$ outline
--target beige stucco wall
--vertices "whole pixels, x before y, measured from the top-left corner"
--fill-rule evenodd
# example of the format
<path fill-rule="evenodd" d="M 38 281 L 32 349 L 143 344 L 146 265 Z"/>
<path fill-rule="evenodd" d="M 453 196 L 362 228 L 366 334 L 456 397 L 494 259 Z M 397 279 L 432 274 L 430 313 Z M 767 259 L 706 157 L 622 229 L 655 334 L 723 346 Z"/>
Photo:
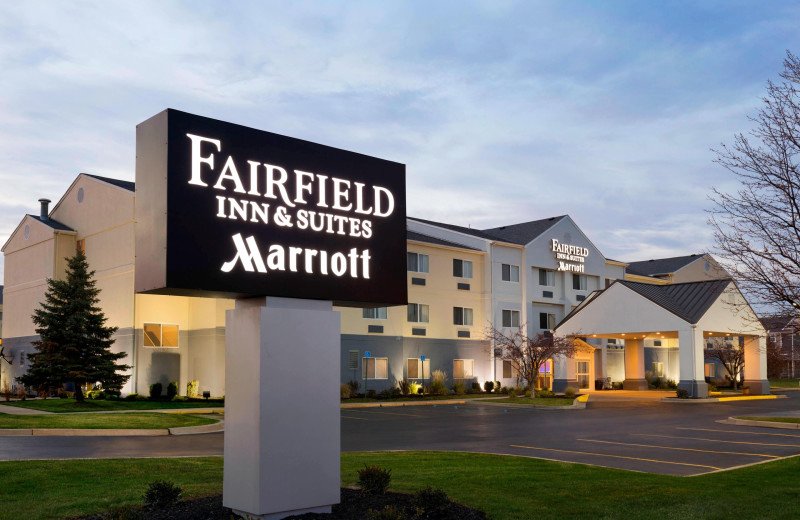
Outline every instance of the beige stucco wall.
<path fill-rule="evenodd" d="M 730 278 L 730 275 L 709 255 L 704 255 L 673 274 L 672 279 L 672 283 L 681 283 L 699 281 L 703 281 L 713 279 Z M 709 264 L 709 269 L 705 270 L 706 262 Z"/>

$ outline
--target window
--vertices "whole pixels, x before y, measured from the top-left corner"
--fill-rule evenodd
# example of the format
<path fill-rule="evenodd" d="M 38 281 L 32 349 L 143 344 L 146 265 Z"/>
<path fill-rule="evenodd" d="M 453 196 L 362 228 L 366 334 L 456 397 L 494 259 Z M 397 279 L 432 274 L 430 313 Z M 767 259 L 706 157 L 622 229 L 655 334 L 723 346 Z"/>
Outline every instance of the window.
<path fill-rule="evenodd" d="M 501 264 L 501 277 L 503 281 L 515 282 L 519 282 L 519 266 L 515 265 L 505 264 Z"/>
<path fill-rule="evenodd" d="M 413 323 L 429 323 L 429 305 L 425 304 L 409 303 L 407 309 L 407 321 Z"/>
<path fill-rule="evenodd" d="M 474 360 L 470 359 L 455 359 L 453 362 L 453 369 L 454 379 L 471 379 L 474 377 L 473 374 Z"/>
<path fill-rule="evenodd" d="M 539 285 L 551 287 L 555 286 L 555 272 L 550 270 L 539 269 Z"/>
<path fill-rule="evenodd" d="M 377 319 L 386 320 L 388 313 L 388 307 L 380 307 L 376 308 L 363 308 L 363 319 Z"/>
<path fill-rule="evenodd" d="M 352 370 L 356 370 L 358 367 L 358 360 L 359 350 L 350 350 L 348 354 L 349 354 L 348 359 L 348 369 Z"/>
<path fill-rule="evenodd" d="M 143 326 L 144 337 L 143 344 L 147 347 L 179 347 L 179 334 L 178 325 L 157 324 L 147 323 Z"/>
<path fill-rule="evenodd" d="M 653 361 L 652 366 L 653 375 L 657 377 L 663 377 L 664 374 L 663 369 L 663 362 L 654 362 Z"/>
<path fill-rule="evenodd" d="M 555 329 L 556 322 L 554 314 L 544 313 L 539 313 L 540 322 L 539 329 L 551 330 Z"/>
<path fill-rule="evenodd" d="M 612 345 L 617 345 L 617 340 L 612 338 L 607 340 L 607 344 Z"/>
<path fill-rule="evenodd" d="M 429 255 L 407 252 L 407 270 L 411 272 L 428 273 L 429 271 Z"/>
<path fill-rule="evenodd" d="M 473 326 L 473 309 L 469 308 L 455 307 L 453 308 L 454 314 L 454 325 L 469 326 Z"/>
<path fill-rule="evenodd" d="M 362 371 L 362 378 L 367 379 L 387 379 L 388 358 L 363 358 Z"/>
<path fill-rule="evenodd" d="M 502 327 L 519 327 L 520 312 L 515 310 L 502 310 Z"/>
<path fill-rule="evenodd" d="M 552 383 L 553 359 L 548 359 L 540 366 L 538 375 L 536 383 L 536 389 L 551 389 Z"/>
<path fill-rule="evenodd" d="M 453 259 L 453 276 L 458 277 L 471 279 L 473 271 L 473 265 L 471 261 L 467 261 L 458 259 Z"/>
<path fill-rule="evenodd" d="M 576 290 L 587 291 L 587 276 L 585 275 L 573 274 L 573 289 Z"/>
<path fill-rule="evenodd" d="M 408 379 L 419 379 L 423 377 L 426 379 L 430 379 L 430 359 L 426 359 L 424 362 L 418 358 L 409 358 L 407 361 L 407 374 Z M 420 367 L 422 367 L 423 373 L 420 375 Z"/>
<path fill-rule="evenodd" d="M 705 366 L 705 377 L 712 378 L 716 377 L 715 376 L 715 364 L 713 363 L 706 363 Z"/>
<path fill-rule="evenodd" d="M 85 246 L 85 239 L 81 239 L 76 242 L 76 252 L 85 255 L 86 251 Z"/>
<path fill-rule="evenodd" d="M 654 340 L 653 345 L 654 343 L 654 347 L 658 347 L 662 346 L 662 341 L 660 340 Z"/>
<path fill-rule="evenodd" d="M 512 377 L 512 362 L 508 360 L 503 360 L 503 379 L 507 379 Z"/>

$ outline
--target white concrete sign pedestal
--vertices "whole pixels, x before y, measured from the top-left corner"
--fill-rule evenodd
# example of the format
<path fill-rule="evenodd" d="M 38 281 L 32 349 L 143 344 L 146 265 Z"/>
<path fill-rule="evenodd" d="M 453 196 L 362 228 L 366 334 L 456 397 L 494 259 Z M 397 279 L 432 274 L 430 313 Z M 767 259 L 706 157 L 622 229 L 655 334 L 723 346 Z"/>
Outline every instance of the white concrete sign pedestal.
<path fill-rule="evenodd" d="M 333 311 L 331 301 L 321 301 L 266 297 L 237 300 L 235 309 L 226 312 L 226 370 L 223 504 L 247 519 L 278 519 L 307 512 L 330 512 L 332 505 L 340 502 L 340 408 L 339 399 L 340 313 Z"/>

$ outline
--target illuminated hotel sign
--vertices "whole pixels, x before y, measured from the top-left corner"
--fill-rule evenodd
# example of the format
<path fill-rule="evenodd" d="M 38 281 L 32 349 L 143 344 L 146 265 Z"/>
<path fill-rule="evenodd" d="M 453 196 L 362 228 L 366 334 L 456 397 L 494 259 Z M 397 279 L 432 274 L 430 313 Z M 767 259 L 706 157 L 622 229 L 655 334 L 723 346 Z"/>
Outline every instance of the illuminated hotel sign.
<path fill-rule="evenodd" d="M 582 273 L 585 271 L 585 260 L 589 254 L 588 248 L 559 243 L 557 239 L 551 239 L 551 248 L 558 263 L 557 271 L 568 271 Z"/>
<path fill-rule="evenodd" d="M 137 125 L 136 202 L 136 292 L 205 296 L 274 296 L 328 300 L 347 305 L 405 304 L 407 300 L 406 278 L 405 165 L 169 109 Z"/>

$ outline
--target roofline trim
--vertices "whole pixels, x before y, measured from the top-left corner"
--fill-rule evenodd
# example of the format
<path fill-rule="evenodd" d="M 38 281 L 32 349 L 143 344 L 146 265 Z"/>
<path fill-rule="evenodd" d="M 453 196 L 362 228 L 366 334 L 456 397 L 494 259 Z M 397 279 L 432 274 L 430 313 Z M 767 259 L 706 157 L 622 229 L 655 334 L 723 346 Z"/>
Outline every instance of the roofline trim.
<path fill-rule="evenodd" d="M 460 247 L 444 245 L 445 244 L 436 244 L 408 238 L 406 240 L 407 242 L 426 246 L 439 248 L 444 249 L 456 249 L 468 252 L 468 253 L 484 255 L 487 253 L 481 250 L 468 248 L 467 246 Z M 435 236 L 430 238 L 436 238 Z"/>
<path fill-rule="evenodd" d="M 135 196 L 135 192 L 126 189 L 104 181 L 84 172 L 78 173 L 78 175 L 69 186 L 61 197 L 49 213 L 50 216 L 57 211 L 57 210 L 64 201 L 77 182 L 83 177 L 102 184 L 103 186 L 107 186 L 126 193 Z"/>

